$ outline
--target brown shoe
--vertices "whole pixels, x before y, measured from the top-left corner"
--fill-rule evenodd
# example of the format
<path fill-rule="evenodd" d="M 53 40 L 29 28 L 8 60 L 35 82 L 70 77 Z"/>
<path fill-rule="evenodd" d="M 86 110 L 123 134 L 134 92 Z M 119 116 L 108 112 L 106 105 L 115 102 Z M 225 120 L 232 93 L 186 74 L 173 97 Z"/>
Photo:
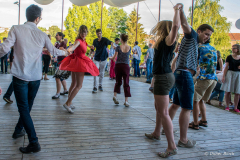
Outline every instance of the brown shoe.
<path fill-rule="evenodd" d="M 225 106 L 221 103 L 223 102 L 219 102 L 219 107 L 223 107 Z"/>
<path fill-rule="evenodd" d="M 48 78 L 44 77 L 44 80 L 50 80 Z"/>
<path fill-rule="evenodd" d="M 160 140 L 160 136 L 157 137 L 155 136 L 151 133 L 152 134 L 146 134 L 145 132 L 145 136 L 150 139 L 155 140 L 153 139 Z"/>

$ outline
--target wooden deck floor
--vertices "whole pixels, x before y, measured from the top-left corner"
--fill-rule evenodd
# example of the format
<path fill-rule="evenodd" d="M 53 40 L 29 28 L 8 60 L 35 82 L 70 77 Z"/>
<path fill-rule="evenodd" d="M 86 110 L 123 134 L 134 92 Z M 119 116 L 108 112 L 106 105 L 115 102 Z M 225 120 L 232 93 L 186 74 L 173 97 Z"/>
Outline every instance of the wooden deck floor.
<path fill-rule="evenodd" d="M 6 104 L 0 97 L 0 125 L 1 129 L 0 140 L 0 159 L 37 159 L 42 160 L 65 159 L 89 159 L 93 160 L 98 159 L 108 160 L 123 159 L 160 159 L 157 155 L 158 151 L 163 151 L 167 146 L 166 136 L 161 136 L 162 141 L 154 141 L 145 138 L 144 133 L 151 133 L 155 125 L 155 114 L 153 94 L 148 91 L 149 84 L 134 81 L 130 81 L 132 97 L 128 100 L 132 106 L 128 108 L 123 106 L 124 100 L 123 93 L 118 95 L 120 102 L 119 106 L 114 105 L 112 99 L 114 82 L 105 77 L 103 86 L 104 92 L 98 92 L 96 95 L 91 93 L 92 89 L 93 77 L 85 76 L 83 87 L 74 100 L 76 108 L 74 115 L 67 113 L 62 106 L 68 97 L 64 96 L 57 100 L 52 100 L 51 96 L 55 94 L 55 82 L 52 78 L 48 81 L 42 81 L 39 91 L 35 100 L 31 114 L 42 149 L 39 153 L 23 155 L 18 149 L 21 146 L 26 146 L 28 142 L 27 136 L 14 140 L 11 137 L 18 118 L 18 112 L 14 96 L 12 96 L 14 103 L 10 105 Z M 240 119 L 239 115 L 232 114 L 209 105 L 207 107 L 207 115 L 209 124 L 209 128 L 202 128 L 198 131 L 189 129 L 188 134 L 189 138 L 197 140 L 197 144 L 195 148 L 188 149 L 178 147 L 178 154 L 169 158 L 173 159 L 240 159 Z M 11 81 L 11 75 L 0 75 L 0 84 L 4 94 Z M 178 121 L 179 110 L 173 122 L 175 130 L 179 130 Z M 175 141 L 177 144 L 179 137 L 179 132 L 175 134 Z M 235 154 L 233 155 L 218 155 L 225 152 Z M 71 82 L 69 78 L 67 82 L 69 88 Z M 217 155 L 208 155 L 212 153 Z"/>

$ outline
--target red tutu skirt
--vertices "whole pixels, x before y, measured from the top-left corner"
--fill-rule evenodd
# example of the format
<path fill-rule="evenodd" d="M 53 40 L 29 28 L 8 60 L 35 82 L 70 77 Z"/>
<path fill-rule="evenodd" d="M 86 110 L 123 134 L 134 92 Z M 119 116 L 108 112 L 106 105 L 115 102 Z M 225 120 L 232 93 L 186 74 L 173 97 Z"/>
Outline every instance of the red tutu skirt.
<path fill-rule="evenodd" d="M 59 68 L 60 70 L 64 70 L 74 72 L 87 72 L 91 74 L 93 76 L 98 76 L 99 74 L 99 70 L 96 66 L 91 59 L 84 55 L 78 56 L 74 55 L 76 54 L 71 54 L 62 60 Z"/>

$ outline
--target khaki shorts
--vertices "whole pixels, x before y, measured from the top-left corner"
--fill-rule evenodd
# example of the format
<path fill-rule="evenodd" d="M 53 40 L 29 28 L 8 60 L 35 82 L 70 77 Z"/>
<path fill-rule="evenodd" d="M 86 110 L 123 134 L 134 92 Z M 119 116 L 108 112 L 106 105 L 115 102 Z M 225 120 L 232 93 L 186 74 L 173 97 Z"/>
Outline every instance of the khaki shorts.
<path fill-rule="evenodd" d="M 194 101 L 198 101 L 197 102 L 201 100 L 201 99 L 205 101 L 208 101 L 211 95 L 213 90 L 215 87 L 217 83 L 217 81 L 215 80 L 203 80 L 197 79 L 197 80 L 194 87 L 195 88 L 194 97 Z"/>

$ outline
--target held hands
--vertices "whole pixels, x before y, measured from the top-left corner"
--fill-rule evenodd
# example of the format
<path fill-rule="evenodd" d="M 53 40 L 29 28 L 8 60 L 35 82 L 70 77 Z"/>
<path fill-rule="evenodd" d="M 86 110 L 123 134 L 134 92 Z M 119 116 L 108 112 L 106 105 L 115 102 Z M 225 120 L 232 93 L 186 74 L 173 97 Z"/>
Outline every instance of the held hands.
<path fill-rule="evenodd" d="M 93 45 L 89 47 L 90 49 L 94 50 L 95 48 Z"/>
<path fill-rule="evenodd" d="M 180 10 L 180 12 L 183 8 L 183 4 L 181 3 L 176 4 L 173 8 L 175 9 L 173 10 Z"/>
<path fill-rule="evenodd" d="M 225 76 L 223 76 L 222 81 L 222 83 L 225 83 Z"/>
<path fill-rule="evenodd" d="M 0 86 L 0 96 L 2 94 L 2 90 Z"/>

